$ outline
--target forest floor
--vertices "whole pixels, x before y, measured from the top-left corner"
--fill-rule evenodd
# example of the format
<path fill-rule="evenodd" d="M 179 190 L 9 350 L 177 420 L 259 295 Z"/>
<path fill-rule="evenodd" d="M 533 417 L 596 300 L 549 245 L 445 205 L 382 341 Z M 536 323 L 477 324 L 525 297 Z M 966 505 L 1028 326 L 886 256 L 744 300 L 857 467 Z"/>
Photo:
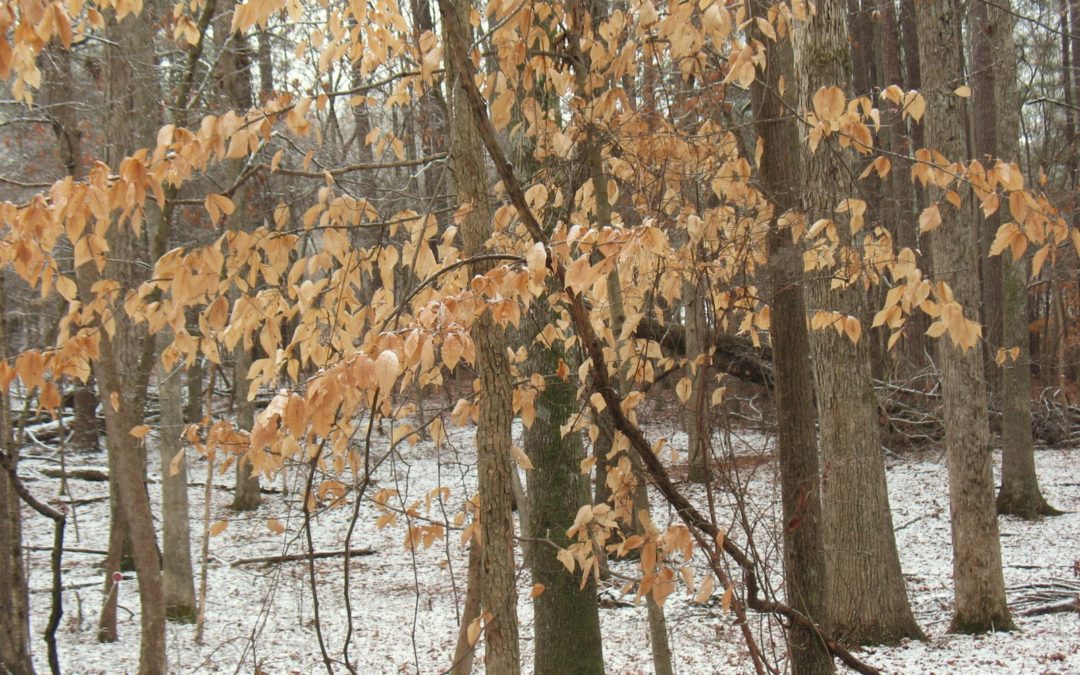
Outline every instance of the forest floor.
<path fill-rule="evenodd" d="M 316 560 L 314 569 L 323 644 L 331 659 L 348 660 L 359 673 L 442 673 L 450 666 L 464 593 L 467 555 L 455 528 L 429 548 L 405 549 L 405 517 L 380 529 L 375 521 L 384 513 L 369 498 L 382 489 L 397 489 L 386 505 L 399 510 L 419 500 L 417 524 L 452 522 L 476 484 L 471 429 L 451 430 L 449 444 L 438 450 L 427 440 L 387 457 L 359 510 L 351 547 L 373 549 L 373 555 L 354 556 L 350 562 L 351 636 L 345 602 L 343 557 Z M 296 469 L 287 476 L 290 494 L 267 494 L 256 513 L 230 512 L 231 489 L 213 490 L 212 521 L 228 520 L 228 529 L 211 539 L 204 644 L 194 643 L 194 625 L 168 624 L 168 668 L 175 673 L 301 673 L 325 672 L 314 617 L 308 562 L 232 565 L 237 559 L 306 551 L 299 496 L 307 475 Z M 899 550 L 915 615 L 931 640 L 857 651 L 862 659 L 888 673 L 1080 673 L 1080 616 L 1076 612 L 1017 618 L 1020 631 L 979 636 L 948 634 L 952 597 L 952 572 L 946 469 L 942 453 L 925 451 L 888 458 L 889 487 Z M 1080 449 L 1041 449 L 1035 454 L 1044 493 L 1065 515 L 1030 523 L 1010 517 L 1000 518 L 1005 577 L 1011 604 L 1023 600 L 1031 585 L 1060 579 L 1078 582 L 1080 562 Z M 137 587 L 131 572 L 119 586 L 119 642 L 103 645 L 96 641 L 96 621 L 102 601 L 102 555 L 69 552 L 64 556 L 65 614 L 58 637 L 61 663 L 69 673 L 134 673 L 137 669 L 139 629 Z M 719 482 L 742 487 L 742 519 L 731 489 L 718 484 L 714 493 L 716 514 L 735 540 L 747 544 L 740 519 L 752 527 L 756 555 L 772 564 L 769 581 L 778 587 L 778 482 L 769 435 L 737 430 L 715 440 L 725 458 L 718 463 Z M 708 603 L 693 604 L 693 595 L 681 584 L 665 605 L 676 673 L 752 673 L 739 628 L 719 604 L 720 588 Z M 615 582 L 603 588 L 600 611 L 607 673 L 652 673 L 644 603 L 621 595 Z M 75 504 L 66 546 L 100 550 L 108 547 L 108 483 L 70 479 L 70 498 Z M 34 636 L 42 635 L 49 613 L 51 523 L 24 510 L 25 544 L 39 548 L 29 554 Z M 353 511 L 352 506 L 321 510 L 311 521 L 315 550 L 342 550 Z M 55 453 L 40 447 L 24 449 L 20 472 L 35 495 L 48 499 L 57 496 L 60 482 L 41 473 L 58 462 Z M 524 671 L 531 672 L 533 646 L 529 572 L 519 566 L 519 614 Z M 783 666 L 783 636 L 775 620 L 751 614 L 750 619 L 766 657 Z M 202 539 L 203 486 L 191 486 L 192 551 L 197 565 Z M 156 510 L 160 503 L 159 464 L 151 435 L 149 490 Z M 104 455 L 67 457 L 68 468 L 106 467 Z M 671 437 L 670 447 L 685 448 L 685 439 L 668 424 L 650 427 L 650 435 Z M 653 493 L 653 520 L 662 528 L 676 517 Z M 188 471 L 192 484 L 205 481 L 206 461 L 192 458 Z M 375 457 L 386 455 L 391 429 L 376 435 Z M 37 669 L 47 673 L 44 642 L 34 644 Z M 700 486 L 684 487 L 704 509 L 707 499 Z M 617 562 L 612 569 L 634 576 L 634 562 Z M 214 478 L 223 489 L 233 483 L 232 471 Z M 664 450 L 676 476 L 680 474 L 679 458 Z M 279 535 L 266 525 L 272 518 L 286 527 Z M 699 582 L 705 569 L 699 553 L 694 562 Z M 426 497 L 441 486 L 451 490 L 430 500 Z"/>

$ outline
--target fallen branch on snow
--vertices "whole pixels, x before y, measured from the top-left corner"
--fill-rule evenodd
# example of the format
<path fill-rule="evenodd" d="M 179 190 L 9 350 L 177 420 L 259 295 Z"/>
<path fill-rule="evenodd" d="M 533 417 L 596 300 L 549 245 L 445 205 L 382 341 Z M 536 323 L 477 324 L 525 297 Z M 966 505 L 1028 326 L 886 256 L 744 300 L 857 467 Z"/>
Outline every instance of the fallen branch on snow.
<path fill-rule="evenodd" d="M 268 563 L 277 563 L 312 560 L 343 556 L 347 553 L 345 549 L 335 551 L 318 551 L 310 553 L 301 553 L 245 558 L 238 559 L 229 564 L 233 567 L 250 564 Z M 351 556 L 361 556 L 372 555 L 376 552 L 372 549 L 367 548 L 363 549 L 351 549 L 347 552 Z"/>

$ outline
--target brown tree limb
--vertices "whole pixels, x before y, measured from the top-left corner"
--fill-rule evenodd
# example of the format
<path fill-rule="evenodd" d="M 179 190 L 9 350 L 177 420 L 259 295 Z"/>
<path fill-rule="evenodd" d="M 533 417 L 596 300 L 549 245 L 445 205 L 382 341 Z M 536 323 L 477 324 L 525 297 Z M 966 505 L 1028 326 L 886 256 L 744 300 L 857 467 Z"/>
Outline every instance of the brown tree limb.
<path fill-rule="evenodd" d="M 304 561 L 344 556 L 361 556 L 374 555 L 376 550 L 368 548 L 353 548 L 346 550 L 321 551 L 276 555 L 242 558 L 235 560 L 229 564 L 233 567 L 250 564 L 271 563 L 280 563 L 298 561 Z"/>

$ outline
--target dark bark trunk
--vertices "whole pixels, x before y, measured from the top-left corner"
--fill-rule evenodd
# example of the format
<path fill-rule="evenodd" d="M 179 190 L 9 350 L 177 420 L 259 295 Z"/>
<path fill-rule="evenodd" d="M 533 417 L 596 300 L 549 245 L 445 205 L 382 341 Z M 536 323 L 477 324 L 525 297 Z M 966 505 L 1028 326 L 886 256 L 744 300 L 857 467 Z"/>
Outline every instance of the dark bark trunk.
<path fill-rule="evenodd" d="M 775 398 L 780 423 L 777 443 L 780 468 L 783 511 L 784 576 L 786 597 L 792 606 L 817 622 L 824 618 L 823 606 L 825 559 L 821 536 L 821 511 L 814 400 L 811 385 L 810 348 L 803 291 L 802 256 L 788 232 L 781 229 L 779 216 L 796 206 L 802 167 L 798 161 L 799 131 L 787 111 L 796 106 L 795 87 L 788 84 L 785 101 L 777 96 L 780 77 L 789 83 L 796 81 L 791 43 L 783 41 L 770 45 L 765 76 L 751 87 L 755 130 L 764 143 L 760 174 L 764 193 L 771 196 L 773 211 L 769 237 L 768 273 L 771 298 L 771 337 L 775 369 Z M 827 673 L 834 671 L 832 657 L 814 632 L 793 625 L 788 636 L 792 672 L 797 675 Z M 753 15 L 765 16 L 766 4 L 761 0 L 755 0 L 751 4 Z"/>
<path fill-rule="evenodd" d="M 576 386 L 552 376 L 561 360 L 570 358 L 556 347 L 540 348 L 530 337 L 523 343 L 535 345 L 534 355 L 527 363 L 527 369 L 547 375 L 547 386 L 536 398 L 536 419 L 524 434 L 524 448 L 535 468 L 527 473 L 527 484 L 530 500 L 532 537 L 548 540 L 563 548 L 572 543 L 566 535 L 579 509 L 589 501 L 587 477 L 579 471 L 584 451 L 579 432 L 563 435 L 561 428 L 577 410 Z M 533 582 L 545 585 L 545 591 L 534 599 L 535 669 L 537 675 L 567 673 L 604 673 L 604 665 L 595 582 L 591 578 L 581 589 L 578 574 L 569 574 L 548 544 L 534 543 L 530 556 Z M 536 333 L 555 317 L 534 303 L 533 318 Z"/>
<path fill-rule="evenodd" d="M 973 2 L 968 5 L 969 32 L 972 46 L 972 99 L 975 146 L 975 158 L 988 169 L 998 153 L 996 100 L 993 45 L 987 5 L 981 2 Z M 982 314 L 984 325 L 984 364 L 990 396 L 995 396 L 1000 390 L 999 370 L 994 358 L 1002 343 L 1002 300 L 1003 286 L 1001 257 L 988 255 L 1001 220 L 997 212 L 987 216 L 978 208 L 980 222 L 980 250 L 982 293 Z"/>
<path fill-rule="evenodd" d="M 28 586 L 23 560 L 22 527 L 20 501 L 7 470 L 0 469 L 0 670 L 13 673 L 34 673 L 31 651 Z M 9 393 L 6 387 L 0 393 L 0 449 L 17 464 L 18 456 L 14 443 Z M 7 357 L 8 342 L 6 316 L 0 314 L 0 360 Z M 0 270 L 0 298 L 6 298 L 4 272 Z"/>

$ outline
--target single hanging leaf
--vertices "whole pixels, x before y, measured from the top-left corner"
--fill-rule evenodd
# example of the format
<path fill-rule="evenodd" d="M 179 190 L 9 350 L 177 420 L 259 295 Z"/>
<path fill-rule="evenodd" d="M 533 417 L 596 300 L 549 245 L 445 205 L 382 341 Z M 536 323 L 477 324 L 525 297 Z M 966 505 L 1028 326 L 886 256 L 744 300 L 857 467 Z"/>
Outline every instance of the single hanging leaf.
<path fill-rule="evenodd" d="M 931 231 L 938 228 L 942 224 L 942 220 L 938 205 L 936 203 L 923 210 L 919 218 L 920 234 Z"/>
<path fill-rule="evenodd" d="M 400 371 L 400 364 L 397 354 L 392 350 L 387 349 L 380 353 L 375 363 L 375 373 L 379 388 L 383 396 L 390 396 L 392 392 L 394 384 Z"/>
<path fill-rule="evenodd" d="M 711 573 L 705 576 L 700 587 L 694 597 L 692 602 L 699 604 L 706 602 L 710 597 L 714 588 L 714 579 Z"/>

